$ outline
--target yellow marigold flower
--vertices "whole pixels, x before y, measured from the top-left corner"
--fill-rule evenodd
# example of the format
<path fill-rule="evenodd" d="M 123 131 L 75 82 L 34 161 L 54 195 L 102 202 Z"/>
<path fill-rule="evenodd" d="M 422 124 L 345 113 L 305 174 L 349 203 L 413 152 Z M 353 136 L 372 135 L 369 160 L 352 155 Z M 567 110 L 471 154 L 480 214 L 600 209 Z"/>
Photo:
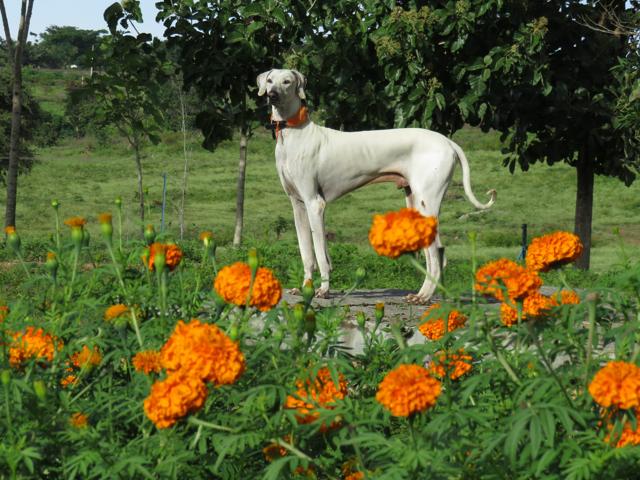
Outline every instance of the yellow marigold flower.
<path fill-rule="evenodd" d="M 237 343 L 233 341 L 215 325 L 202 323 L 194 318 L 189 324 L 179 321 L 173 333 L 160 351 L 161 359 L 161 365 L 170 373 L 183 370 L 198 378 L 215 383 L 216 385 L 231 384 L 235 383 L 245 369 L 245 359 Z"/>
<path fill-rule="evenodd" d="M 220 270 L 214 282 L 214 287 L 217 293 L 228 303 L 232 303 L 239 306 L 245 306 L 251 282 L 251 268 L 245 263 L 241 262 L 237 262 L 231 265 L 226 266 Z M 280 300 L 282 293 L 282 289 L 280 283 L 274 275 L 272 271 L 263 267 L 257 269 L 249 305 L 257 308 L 262 311 L 267 311 L 277 305 Z"/>
<path fill-rule="evenodd" d="M 118 304 L 111 306 L 106 309 L 104 315 L 104 321 L 110 321 L 115 319 L 129 314 L 129 309 L 126 305 L 122 304 Z"/>
<path fill-rule="evenodd" d="M 102 360 L 102 356 L 98 347 L 94 347 L 93 351 L 89 349 L 85 344 L 81 351 L 75 353 L 71 356 L 71 360 L 73 365 L 78 368 L 84 368 L 88 369 L 99 365 Z"/>
<path fill-rule="evenodd" d="M 296 380 L 297 392 L 293 395 L 289 395 L 285 402 L 285 408 L 290 409 L 296 409 L 298 413 L 296 416 L 298 423 L 305 424 L 315 421 L 320 415 L 316 408 L 332 409 L 336 401 L 344 399 L 347 393 L 347 383 L 342 374 L 338 374 L 338 385 L 333 381 L 330 370 L 326 367 L 322 367 L 318 372 L 314 379 L 300 380 Z M 332 422 L 330 426 L 322 425 L 321 428 L 323 431 L 338 425 L 340 422 Z"/>
<path fill-rule="evenodd" d="M 422 316 L 422 318 L 430 318 L 418 327 L 419 331 L 426 337 L 432 340 L 439 340 L 444 334 L 444 320 L 441 318 L 433 318 L 433 315 L 438 313 L 436 311 L 441 308 L 441 304 L 434 304 L 427 309 Z M 450 311 L 448 318 L 447 325 L 448 333 L 464 326 L 468 318 L 455 309 Z"/>
<path fill-rule="evenodd" d="M 4 322 L 10 311 L 8 306 L 4 305 L 0 305 L 0 323 Z"/>
<path fill-rule="evenodd" d="M 148 265 L 149 270 L 154 270 L 154 265 L 155 255 L 159 253 L 164 253 L 165 257 L 165 262 L 170 271 L 173 271 L 180 263 L 183 255 L 182 250 L 175 244 L 166 244 L 155 242 L 149 246 Z"/>
<path fill-rule="evenodd" d="M 578 236 L 568 232 L 559 231 L 533 239 L 527 250 L 526 261 L 527 267 L 532 270 L 545 272 L 552 269 L 574 261 L 582 254 L 583 246 Z"/>
<path fill-rule="evenodd" d="M 70 227 L 73 228 L 83 228 L 84 226 L 87 222 L 85 218 L 79 216 L 75 216 L 65 220 L 64 223 Z"/>
<path fill-rule="evenodd" d="M 501 301 L 505 301 L 504 291 L 505 289 L 509 299 L 514 300 L 521 299 L 530 294 L 537 291 L 542 284 L 542 281 L 535 272 L 527 270 L 511 260 L 505 259 L 501 259 L 488 263 L 481 267 L 476 273 L 476 282 L 475 289 L 484 294 L 491 295 Z"/>
<path fill-rule="evenodd" d="M 132 363 L 136 371 L 142 372 L 148 375 L 150 372 L 158 373 L 162 370 L 161 360 L 161 356 L 160 352 L 152 350 L 138 352 L 132 359 Z"/>
<path fill-rule="evenodd" d="M 375 399 L 395 416 L 408 416 L 425 410 L 434 406 L 441 391 L 441 383 L 430 375 L 427 369 L 419 365 L 411 364 L 402 364 L 387 374 L 379 385 Z"/>
<path fill-rule="evenodd" d="M 145 399 L 143 404 L 146 415 L 159 429 L 171 427 L 179 419 L 201 408 L 206 400 L 208 393 L 205 383 L 200 379 L 185 372 L 178 372 L 168 376 L 165 380 L 155 382 L 151 389 L 150 395 Z"/>
<path fill-rule="evenodd" d="M 455 380 L 469 372 L 472 368 L 472 357 L 466 354 L 461 348 L 457 354 L 440 352 L 437 356 L 430 364 L 429 369 L 429 373 L 435 377 L 442 379 L 449 375 L 450 380 Z"/>
<path fill-rule="evenodd" d="M 598 404 L 603 407 L 613 407 L 621 409 L 640 408 L 640 367 L 634 364 L 621 361 L 611 361 L 598 371 L 594 377 L 588 388 L 591 395 Z"/>
<path fill-rule="evenodd" d="M 103 213 L 102 213 L 98 216 L 99 222 L 99 223 L 104 224 L 111 224 L 112 222 L 112 214 L 107 212 Z"/>
<path fill-rule="evenodd" d="M 16 227 L 11 225 L 6 227 L 5 228 L 4 230 L 7 235 L 12 235 L 16 233 Z"/>
<path fill-rule="evenodd" d="M 434 241 L 437 231 L 437 221 L 435 217 L 424 217 L 417 210 L 410 208 L 404 208 L 397 212 L 390 212 L 384 215 L 375 215 L 372 224 L 369 234 L 369 240 L 373 248 L 378 254 L 392 258 L 396 258 L 404 253 L 413 252 L 427 247 Z"/>
<path fill-rule="evenodd" d="M 9 362 L 12 367 L 18 367 L 27 360 L 34 359 L 40 359 L 44 361 L 52 361 L 57 351 L 61 350 L 63 346 L 62 341 L 44 332 L 42 328 L 35 329 L 33 326 L 28 326 L 24 332 L 17 332 L 12 335 L 13 339 L 9 349 Z"/>
<path fill-rule="evenodd" d="M 71 416 L 69 421 L 72 426 L 78 428 L 86 428 L 88 425 L 88 416 L 82 413 L 78 412 L 76 412 Z"/>

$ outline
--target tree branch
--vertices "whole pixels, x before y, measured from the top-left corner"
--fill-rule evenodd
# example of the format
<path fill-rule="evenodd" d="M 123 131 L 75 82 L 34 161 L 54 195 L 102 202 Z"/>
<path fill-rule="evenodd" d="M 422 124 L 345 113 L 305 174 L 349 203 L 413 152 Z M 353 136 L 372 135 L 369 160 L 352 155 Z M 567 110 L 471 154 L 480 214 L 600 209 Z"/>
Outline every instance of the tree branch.
<path fill-rule="evenodd" d="M 12 64 L 14 59 L 13 46 L 13 42 L 11 36 L 8 20 L 4 3 L 4 0 L 0 0 L 0 12 L 2 16 L 3 25 L 5 34 L 5 38 L 7 45 L 7 50 L 10 64 Z"/>
<path fill-rule="evenodd" d="M 586 16 L 581 16 L 577 23 L 598 32 L 604 33 L 617 36 L 633 36 L 640 33 L 640 17 L 635 19 L 624 18 L 623 20 L 616 9 L 614 0 L 607 2 L 603 2 L 599 5 L 601 10 L 599 19 L 597 21 Z M 622 10 L 626 13 L 628 11 Z"/>

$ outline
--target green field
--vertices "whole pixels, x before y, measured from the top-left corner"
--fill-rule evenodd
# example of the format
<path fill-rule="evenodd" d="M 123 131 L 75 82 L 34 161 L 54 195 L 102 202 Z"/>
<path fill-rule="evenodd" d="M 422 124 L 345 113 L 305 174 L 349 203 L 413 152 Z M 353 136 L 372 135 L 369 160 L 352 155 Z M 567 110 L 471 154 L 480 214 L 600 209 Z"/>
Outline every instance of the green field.
<path fill-rule="evenodd" d="M 473 191 L 481 201 L 485 200 L 485 192 L 493 187 L 498 193 L 497 203 L 489 211 L 465 216 L 474 210 L 464 195 L 459 167 L 445 199 L 441 214 L 441 231 L 450 266 L 455 271 L 457 262 L 467 262 L 469 257 L 468 232 L 478 232 L 478 256 L 483 260 L 504 256 L 515 258 L 520 250 L 521 224 L 528 223 L 530 237 L 559 229 L 572 230 L 575 198 L 575 170 L 565 165 L 536 165 L 528 171 L 512 174 L 503 166 L 498 135 L 466 127 L 453 137 L 464 149 L 470 162 Z M 58 146 L 37 150 L 37 163 L 31 173 L 19 178 L 17 226 L 25 242 L 46 238 L 53 232 L 54 211 L 50 206 L 51 199 L 59 199 L 62 218 L 80 214 L 90 219 L 89 229 L 96 239 L 99 233 L 96 217 L 101 212 L 114 210 L 114 199 L 121 195 L 125 210 L 125 236 L 129 239 L 137 238 L 141 227 L 138 214 L 137 183 L 133 153 L 122 140 L 114 138 L 105 146 L 90 137 L 79 140 L 65 139 Z M 198 133 L 191 133 L 188 142 L 189 173 L 185 215 L 187 238 L 195 238 L 201 230 L 214 230 L 223 254 L 232 237 L 235 215 L 235 196 L 239 147 L 236 141 L 225 142 L 213 153 L 202 149 Z M 245 210 L 245 238 L 249 244 L 274 248 L 297 262 L 297 248 L 290 204 L 280 185 L 275 168 L 272 138 L 264 131 L 258 130 L 249 142 Z M 592 270 L 597 273 L 609 272 L 620 262 L 621 249 L 630 254 L 640 246 L 640 184 L 628 188 L 616 179 L 597 177 L 595 188 Z M 333 250 L 348 251 L 353 262 L 374 256 L 366 238 L 372 215 L 405 206 L 403 194 L 392 184 L 375 184 L 348 195 L 328 206 L 326 220 Z M 167 174 L 166 231 L 175 238 L 179 237 L 178 214 L 184 164 L 181 133 L 166 133 L 160 145 L 147 147 L 144 160 L 144 183 L 149 192 L 147 203 L 150 215 L 145 222 L 160 228 L 163 172 Z M 43 100 L 54 98 L 59 105 L 61 84 L 54 90 L 45 90 L 40 84 L 32 91 Z M 339 278 L 353 267 L 334 262 L 335 276 Z M 416 288 L 415 280 L 411 280 L 405 287 Z M 383 280 L 377 286 L 394 287 Z"/>

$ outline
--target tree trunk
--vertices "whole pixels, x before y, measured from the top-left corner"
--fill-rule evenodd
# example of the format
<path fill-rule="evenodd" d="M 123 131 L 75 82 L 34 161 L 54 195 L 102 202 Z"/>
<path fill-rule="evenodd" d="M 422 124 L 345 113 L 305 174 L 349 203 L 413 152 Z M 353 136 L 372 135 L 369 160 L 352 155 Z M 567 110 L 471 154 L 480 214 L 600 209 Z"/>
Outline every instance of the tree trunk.
<path fill-rule="evenodd" d="M 246 170 L 246 165 L 247 145 L 248 141 L 246 129 L 241 128 L 240 133 L 240 151 L 238 169 L 237 191 L 236 202 L 236 221 L 233 241 L 233 245 L 237 247 L 241 244 L 242 238 L 243 223 L 244 203 L 245 176 Z"/>
<path fill-rule="evenodd" d="M 9 150 L 9 161 L 6 180 L 7 184 L 7 191 L 5 217 L 5 226 L 15 226 L 16 220 L 17 190 L 17 181 L 20 158 L 20 130 L 22 110 L 22 64 L 24 47 L 27 38 L 33 5 L 33 1 L 22 0 L 20 24 L 15 46 L 12 73 L 13 86 L 12 91 L 12 104 L 11 127 Z M 3 3 L 3 23 L 6 24 L 5 13 Z M 7 44 L 10 45 L 11 39 L 7 38 Z M 8 34 L 8 28 L 5 24 L 5 30 Z"/>
<path fill-rule="evenodd" d="M 139 139 L 136 137 L 134 141 L 135 160 L 136 162 L 138 182 L 138 190 L 140 202 L 140 215 L 143 235 L 144 234 L 145 210 L 143 184 L 143 175 Z"/>
<path fill-rule="evenodd" d="M 577 173 L 577 188 L 574 232 L 582 241 L 584 248 L 582 255 L 576 260 L 576 267 L 584 270 L 588 270 L 590 265 L 591 233 L 592 223 L 594 176 L 595 176 L 593 166 L 588 157 L 588 155 L 584 155 L 576 167 Z"/>
<path fill-rule="evenodd" d="M 180 86 L 177 86 L 181 109 L 181 126 L 183 137 L 183 149 L 184 163 L 182 189 L 181 200 L 179 213 L 180 233 L 180 239 L 183 240 L 185 229 L 185 223 L 184 219 L 186 196 L 187 187 L 188 169 L 187 141 L 186 136 L 186 114 L 183 94 Z"/>

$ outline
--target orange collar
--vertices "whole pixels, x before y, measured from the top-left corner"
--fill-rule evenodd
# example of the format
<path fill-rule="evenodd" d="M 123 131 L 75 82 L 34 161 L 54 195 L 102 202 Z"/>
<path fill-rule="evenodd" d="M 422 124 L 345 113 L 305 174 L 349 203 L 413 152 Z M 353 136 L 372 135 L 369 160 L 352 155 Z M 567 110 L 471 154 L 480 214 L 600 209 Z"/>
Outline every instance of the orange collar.
<path fill-rule="evenodd" d="M 309 118 L 308 111 L 307 107 L 303 104 L 298 111 L 291 117 L 284 121 L 275 121 L 271 120 L 270 124 L 267 124 L 265 127 L 272 130 L 272 136 L 276 141 L 281 134 L 282 129 L 289 127 L 298 127 L 306 123 Z"/>

